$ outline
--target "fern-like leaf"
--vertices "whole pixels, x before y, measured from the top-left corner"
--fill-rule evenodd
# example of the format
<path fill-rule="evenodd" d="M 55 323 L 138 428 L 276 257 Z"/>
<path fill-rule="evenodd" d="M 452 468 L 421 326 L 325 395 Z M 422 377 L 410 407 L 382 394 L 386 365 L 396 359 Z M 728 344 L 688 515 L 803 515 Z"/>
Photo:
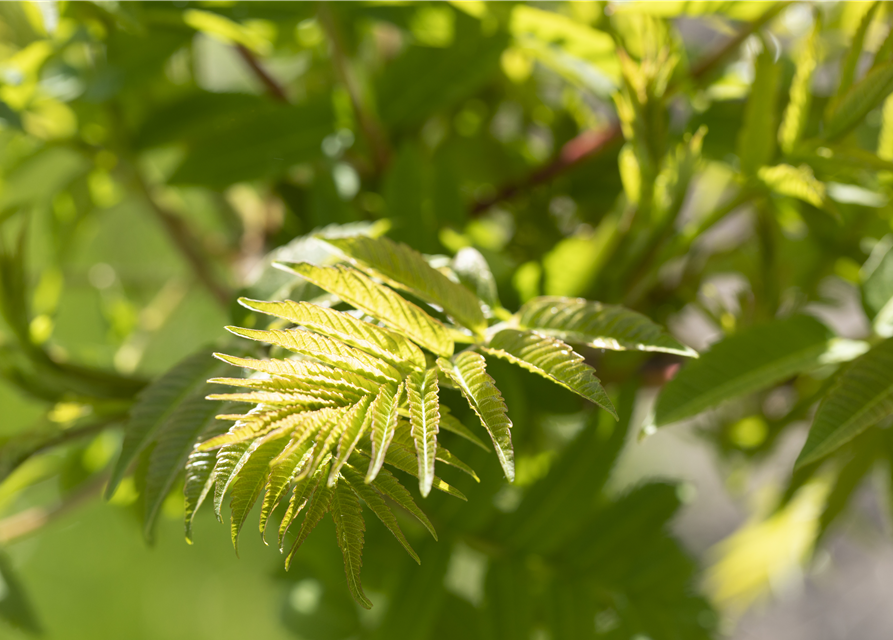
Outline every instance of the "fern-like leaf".
<path fill-rule="evenodd" d="M 230 505 L 231 515 L 231 535 L 233 546 L 238 554 L 238 537 L 248 513 L 254 505 L 267 482 L 271 462 L 281 453 L 288 441 L 288 435 L 280 435 L 264 441 L 262 445 L 258 447 L 242 467 L 233 486 Z"/>
<path fill-rule="evenodd" d="M 332 491 L 331 512 L 335 524 L 337 541 L 343 555 L 348 587 L 356 602 L 368 610 L 373 605 L 368 599 L 362 589 L 361 580 L 362 552 L 364 541 L 365 526 L 358 497 L 350 488 L 347 483 L 338 483 Z"/>
<path fill-rule="evenodd" d="M 308 440 L 294 446 L 289 445 L 270 464 L 270 472 L 262 505 L 259 521 L 259 528 L 262 538 L 266 543 L 265 534 L 270 516 L 285 495 L 289 485 L 309 461 L 316 443 Z"/>
<path fill-rule="evenodd" d="M 436 532 L 431 522 L 414 501 L 410 493 L 396 478 L 390 471 L 382 468 L 372 486 L 378 490 L 412 515 L 426 528 L 435 540 L 437 540 Z M 437 481 L 435 481 L 435 487 L 437 487 Z"/>
<path fill-rule="evenodd" d="M 406 389 L 410 411 L 411 433 L 418 461 L 421 494 L 424 498 L 430 493 L 435 472 L 435 464 L 437 449 L 437 435 L 440 423 L 437 369 L 433 368 L 423 372 L 414 372 L 406 379 Z"/>
<path fill-rule="evenodd" d="M 595 370 L 584 362 L 584 358 L 561 340 L 532 331 L 521 331 L 506 329 L 494 335 L 487 346 L 481 348 L 485 353 L 501 358 L 548 379 L 601 406 L 616 418 L 617 414 L 607 394 L 595 374 Z"/>
<path fill-rule="evenodd" d="M 241 441 L 223 446 L 217 452 L 217 462 L 213 473 L 215 478 L 214 511 L 219 521 L 222 521 L 221 511 L 225 495 L 236 478 L 238 473 L 256 449 L 263 443 L 260 439 L 253 442 Z"/>
<path fill-rule="evenodd" d="M 807 440 L 796 462 L 798 468 L 820 459 L 832 452 L 893 412 L 893 338 L 889 338 L 863 355 L 846 370 L 824 398 L 817 412 Z"/>
<path fill-rule="evenodd" d="M 583 344 L 596 348 L 616 350 L 633 350 L 670 353 L 697 358 L 697 352 L 681 344 L 646 316 L 616 305 L 608 305 L 577 298 L 566 298 L 554 296 L 535 297 L 524 305 L 513 318 L 519 328 L 533 330 L 539 333 L 556 337 L 567 342 Z"/>
<path fill-rule="evenodd" d="M 228 331 L 238 336 L 279 346 L 305 357 L 309 357 L 336 368 L 352 372 L 382 383 L 400 380 L 402 376 L 398 370 L 385 362 L 358 349 L 349 346 L 340 341 L 307 331 L 298 329 L 265 331 L 235 327 L 226 327 Z"/>
<path fill-rule="evenodd" d="M 319 473 L 313 486 L 312 493 L 307 500 L 304 519 L 300 530 L 286 558 L 285 566 L 288 570 L 294 555 L 311 531 L 315 528 L 330 509 L 334 494 L 334 489 L 327 486 L 325 479 L 328 473 Z"/>
<path fill-rule="evenodd" d="M 323 307 L 306 302 L 268 302 L 239 298 L 240 304 L 250 309 L 287 320 L 293 323 L 348 344 L 390 364 L 405 373 L 415 369 L 424 369 L 426 364 L 423 352 L 413 343 L 398 333 L 356 318 L 350 314 Z"/>
<path fill-rule="evenodd" d="M 374 487 L 366 484 L 363 475 L 350 465 L 342 466 L 342 476 L 358 497 L 362 499 L 370 509 L 389 530 L 400 543 L 411 557 L 420 565 L 420 559 L 409 543 L 399 526 L 397 519 L 385 501 L 381 493 Z"/>
<path fill-rule="evenodd" d="M 458 354 L 450 361 L 440 357 L 437 361 L 439 367 L 460 389 L 488 432 L 495 447 L 498 458 L 507 478 L 510 482 L 514 480 L 514 456 L 511 439 L 511 422 L 507 415 L 506 405 L 492 378 L 487 374 L 484 357 L 477 353 L 466 351 Z"/>
<path fill-rule="evenodd" d="M 324 241 L 333 246 L 355 264 L 370 271 L 375 276 L 396 287 L 407 291 L 441 308 L 458 323 L 479 334 L 486 328 L 486 323 L 481 307 L 481 301 L 468 289 L 452 281 L 444 275 L 431 267 L 420 253 L 402 243 L 398 243 L 384 237 L 353 236 L 342 238 L 325 238 Z"/>
<path fill-rule="evenodd" d="M 315 490 L 319 482 L 323 470 L 317 470 L 315 473 L 296 482 L 293 488 L 287 509 L 281 522 L 278 534 L 278 544 L 280 551 L 284 551 L 284 543 L 285 537 L 290 527 L 305 506 Z"/>
<path fill-rule="evenodd" d="M 453 353 L 454 344 L 446 327 L 414 304 L 406 300 L 394 291 L 375 282 L 360 271 L 344 265 L 332 267 L 319 267 L 305 263 L 281 264 L 282 267 L 299 275 L 310 282 L 335 295 L 340 299 L 402 333 L 419 345 L 438 355 L 449 357 Z"/>
<path fill-rule="evenodd" d="M 369 483 L 373 481 L 384 463 L 390 443 L 396 431 L 399 417 L 399 402 L 405 386 L 401 383 L 400 387 L 383 386 L 373 401 L 369 409 L 372 414 L 371 427 L 371 459 L 365 482 Z"/>
<path fill-rule="evenodd" d="M 490 448 L 467 427 L 452 414 L 447 406 L 441 404 L 439 408 L 440 418 L 440 426 L 444 430 L 455 434 L 465 439 L 486 451 L 490 452 Z"/>
<path fill-rule="evenodd" d="M 373 399 L 371 395 L 364 398 L 353 407 L 345 419 L 345 426 L 339 438 L 338 449 L 331 467 L 327 482 L 329 486 L 333 486 L 337 480 L 338 474 L 360 441 L 370 429 L 374 415 L 369 409 Z"/>

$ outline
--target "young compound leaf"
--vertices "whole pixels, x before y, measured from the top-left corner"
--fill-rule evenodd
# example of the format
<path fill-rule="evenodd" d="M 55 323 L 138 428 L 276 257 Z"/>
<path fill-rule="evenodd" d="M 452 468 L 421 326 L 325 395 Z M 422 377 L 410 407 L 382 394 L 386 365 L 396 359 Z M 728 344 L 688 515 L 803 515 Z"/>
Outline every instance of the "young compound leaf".
<path fill-rule="evenodd" d="M 417 563 L 421 564 L 420 559 L 405 537 L 395 516 L 379 491 L 372 486 L 366 484 L 363 476 L 360 472 L 349 465 L 345 465 L 342 469 L 342 474 L 352 490 L 364 501 L 369 508 L 389 530 Z"/>
<path fill-rule="evenodd" d="M 349 346 L 340 341 L 307 331 L 298 329 L 265 331 L 232 327 L 226 327 L 228 331 L 239 336 L 276 345 L 303 356 L 315 359 L 325 364 L 363 376 L 381 383 L 397 381 L 402 378 L 399 371 L 385 362 L 360 350 Z"/>
<path fill-rule="evenodd" d="M 318 469 L 313 474 L 298 481 L 294 485 L 287 509 L 280 524 L 278 535 L 278 544 L 280 551 L 284 551 L 284 542 L 285 536 L 291 525 L 306 505 L 319 483 L 323 469 Z"/>
<path fill-rule="evenodd" d="M 319 267 L 305 263 L 290 264 L 276 263 L 282 268 L 293 272 L 367 314 L 383 322 L 392 328 L 403 333 L 417 344 L 439 355 L 448 357 L 453 354 L 454 344 L 445 326 L 430 316 L 417 306 L 407 301 L 394 291 L 377 283 L 356 269 L 343 265 L 332 267 Z"/>
<path fill-rule="evenodd" d="M 138 455 L 159 433 L 187 399 L 207 395 L 209 388 L 206 381 L 216 370 L 215 364 L 210 357 L 210 352 L 202 351 L 183 360 L 143 390 L 137 397 L 137 401 L 131 410 L 129 420 L 125 427 L 125 433 L 121 451 L 116 462 L 106 490 L 106 497 L 111 498 L 122 478 Z"/>
<path fill-rule="evenodd" d="M 332 464 L 330 473 L 327 481 L 329 486 L 333 486 L 342 467 L 346 462 L 360 441 L 370 429 L 374 415 L 369 409 L 374 396 L 368 395 L 355 405 L 345 419 L 346 425 L 340 437 L 337 453 Z"/>
<path fill-rule="evenodd" d="M 870 71 L 864 78 L 850 88 L 846 95 L 842 98 L 827 122 L 824 134 L 825 140 L 832 141 L 846 134 L 858 124 L 868 113 L 881 104 L 886 97 L 893 91 L 893 62 L 888 62 L 878 66 Z"/>
<path fill-rule="evenodd" d="M 185 535 L 187 543 L 192 544 L 192 526 L 195 515 L 214 485 L 215 481 L 213 471 L 216 464 L 216 451 L 204 451 L 196 448 L 189 454 L 185 467 L 184 495 L 185 525 Z M 203 440 L 219 435 L 226 430 L 225 423 L 216 419 L 198 439 Z"/>
<path fill-rule="evenodd" d="M 723 401 L 770 387 L 795 375 L 829 362 L 838 361 L 838 352 L 834 347 L 840 343 L 834 341 L 832 332 L 817 320 L 809 316 L 798 315 L 746 330 L 718 342 L 698 359 L 687 363 L 662 391 L 655 408 L 655 425 L 660 426 L 690 417 Z"/>
<path fill-rule="evenodd" d="M 281 434 L 264 440 L 263 444 L 256 449 L 241 469 L 233 486 L 230 506 L 231 512 L 231 537 L 235 549 L 238 554 L 238 537 L 248 513 L 254 505 L 261 493 L 270 475 L 270 464 L 284 449 L 288 441 L 288 436 Z"/>
<path fill-rule="evenodd" d="M 436 367 L 423 372 L 414 372 L 406 379 L 406 389 L 409 405 L 412 437 L 418 461 L 420 484 L 420 491 L 423 497 L 427 497 L 431 489 L 435 472 L 435 462 L 437 450 L 437 435 L 440 423 L 437 372 Z"/>
<path fill-rule="evenodd" d="M 489 447 L 469 429 L 451 413 L 448 407 L 444 405 L 440 405 L 439 409 L 440 417 L 440 426 L 445 430 L 460 436 L 486 451 L 490 451 Z"/>
<path fill-rule="evenodd" d="M 313 485 L 312 493 L 307 500 L 305 514 L 300 531 L 293 544 L 286 558 L 285 564 L 286 570 L 290 567 L 292 558 L 308 535 L 319 523 L 331 507 L 335 489 L 328 487 L 325 482 L 326 474 L 320 473 Z"/>
<path fill-rule="evenodd" d="M 321 390 L 327 390 L 333 393 L 321 394 L 321 397 L 344 401 L 346 397 L 355 401 L 367 393 L 376 393 L 380 385 L 373 380 L 357 374 L 314 362 L 292 360 L 243 358 L 214 353 L 215 357 L 235 366 L 250 369 L 277 377 L 278 380 L 237 379 L 227 378 L 219 381 L 224 384 L 269 390 L 286 389 L 319 396 Z"/>
<path fill-rule="evenodd" d="M 309 462 L 313 454 L 315 443 L 308 439 L 295 446 L 289 444 L 270 464 L 270 473 L 261 509 L 259 521 L 259 528 L 262 538 L 266 544 L 265 534 L 269 518 L 282 499 L 294 478 Z"/>
<path fill-rule="evenodd" d="M 418 466 L 416 457 L 411 449 L 397 446 L 398 447 L 389 447 L 385 459 L 386 464 L 406 473 L 417 479 L 418 479 Z M 434 477 L 433 488 L 458 498 L 467 502 L 467 497 L 460 491 L 447 483 L 438 477 Z M 381 489 L 382 488 L 378 481 L 381 474 L 385 473 L 386 470 L 383 466 L 379 471 L 373 484 Z M 357 448 L 357 452 L 364 457 L 371 459 L 370 455 L 365 451 Z"/>
<path fill-rule="evenodd" d="M 367 609 L 371 609 L 372 605 L 363 591 L 360 578 L 365 526 L 359 501 L 356 495 L 346 483 L 339 483 L 334 487 L 331 505 L 331 513 L 335 524 L 337 541 L 343 556 L 349 590 L 357 603 Z"/>
<path fill-rule="evenodd" d="M 870 350 L 853 363 L 841 376 L 825 397 L 819 407 L 806 441 L 794 467 L 799 468 L 824 457 L 893 412 L 893 338 L 889 338 Z"/>
<path fill-rule="evenodd" d="M 738 148 L 741 169 L 745 174 L 752 175 L 761 167 L 771 162 L 775 153 L 777 132 L 776 115 L 776 106 L 780 75 L 782 67 L 775 61 L 775 53 L 764 41 L 762 51 L 757 57 L 755 63 L 755 76 L 745 108 L 743 125 L 739 133 Z"/>
<path fill-rule="evenodd" d="M 496 333 L 491 339 L 487 347 L 480 347 L 485 353 L 501 358 L 548 379 L 566 388 L 600 406 L 616 417 L 616 412 L 610 400 L 595 374 L 595 370 L 584 362 L 583 357 L 561 340 L 532 331 L 518 331 L 511 328 Z"/>
<path fill-rule="evenodd" d="M 697 358 L 697 352 L 681 344 L 646 316 L 616 305 L 608 305 L 577 298 L 566 298 L 554 296 L 544 296 L 530 300 L 515 314 L 514 319 L 519 328 L 535 330 L 539 333 L 556 337 L 567 342 L 583 344 L 596 348 L 616 350 L 633 350 L 663 352 Z"/>
<path fill-rule="evenodd" d="M 767 187 L 778 194 L 795 198 L 811 204 L 816 207 L 828 209 L 832 206 L 827 197 L 826 188 L 823 182 L 816 179 L 811 169 L 806 164 L 796 168 L 785 163 L 770 167 L 761 167 L 757 174 L 760 181 Z"/>
<path fill-rule="evenodd" d="M 238 302 L 247 308 L 287 320 L 293 323 L 348 344 L 392 365 L 405 373 L 415 369 L 424 369 L 426 364 L 423 352 L 414 344 L 398 333 L 356 318 L 350 314 L 305 302 L 267 302 L 240 298 Z"/>
<path fill-rule="evenodd" d="M 366 483 L 371 483 L 375 478 L 384 464 L 390 443 L 396 431 L 399 415 L 400 398 L 405 387 L 402 382 L 398 387 L 383 385 L 372 403 L 369 410 L 372 414 L 371 429 L 371 459 L 366 478 Z"/>
<path fill-rule="evenodd" d="M 371 274 L 398 288 L 405 290 L 441 308 L 458 323 L 479 334 L 487 327 L 481 307 L 481 301 L 468 289 L 454 282 L 428 264 L 423 255 L 404 244 L 395 242 L 385 237 L 377 238 L 359 235 L 343 238 L 324 238 L 325 242 L 335 247 L 356 265 L 369 270 Z"/>
<path fill-rule="evenodd" d="M 511 439 L 511 422 L 507 415 L 506 405 L 492 378 L 487 374 L 484 357 L 477 353 L 467 351 L 457 354 L 451 361 L 438 357 L 438 365 L 445 375 L 458 386 L 490 435 L 496 450 L 498 458 L 507 478 L 511 483 L 514 479 L 514 456 Z"/>
<path fill-rule="evenodd" d="M 807 126 L 812 96 L 811 91 L 812 77 L 818 63 L 818 41 L 821 30 L 821 16 L 817 15 L 814 27 L 807 41 L 798 58 L 795 75 L 791 85 L 790 98 L 779 129 L 779 142 L 784 153 L 791 154 L 802 139 Z"/>

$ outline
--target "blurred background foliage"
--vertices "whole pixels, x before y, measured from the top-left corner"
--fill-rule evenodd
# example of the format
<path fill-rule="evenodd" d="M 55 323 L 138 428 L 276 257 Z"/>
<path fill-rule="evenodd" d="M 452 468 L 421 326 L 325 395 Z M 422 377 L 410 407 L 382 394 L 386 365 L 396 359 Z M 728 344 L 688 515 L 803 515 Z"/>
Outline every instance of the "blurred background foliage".
<path fill-rule="evenodd" d="M 244 320 L 235 294 L 286 295 L 289 281 L 270 272 L 271 255 L 303 260 L 315 250 L 303 236 L 331 224 L 382 233 L 438 257 L 472 246 L 486 258 L 508 310 L 537 295 L 577 296 L 634 307 L 700 351 L 719 339 L 803 310 L 824 320 L 839 338 L 889 337 L 891 194 L 893 128 L 890 16 L 886 3 L 615 2 L 6 2 L 0 3 L 0 475 L 0 616 L 4 637 L 23 638 L 42 629 L 49 638 L 579 638 L 694 639 L 734 634 L 734 623 L 751 605 L 798 579 L 826 531 L 863 487 L 875 502 L 889 500 L 891 440 L 885 428 L 867 431 L 827 464 L 789 476 L 811 408 L 836 364 L 781 381 L 642 442 L 637 438 L 659 386 L 672 377 L 681 359 L 637 353 L 586 351 L 622 414 L 617 426 L 561 389 L 494 362 L 491 369 L 514 417 L 519 480 L 507 487 L 493 461 L 474 449 L 456 451 L 483 473 L 480 485 L 456 477 L 468 504 L 431 495 L 422 505 L 442 534 L 436 544 L 406 522 L 423 564 L 416 567 L 378 525 L 369 525 L 364 578 L 376 608 L 360 612 L 347 593 L 340 557 L 329 531 L 314 534 L 287 575 L 274 552 L 245 538 L 238 561 L 210 514 L 200 514 L 192 548 L 180 540 L 183 503 L 178 486 L 165 501 L 152 548 L 142 541 L 140 486 L 127 478 L 107 505 L 98 502 L 137 391 L 186 356 L 224 338 L 223 326 Z M 875 505 L 862 513 L 863 531 L 887 528 Z"/>

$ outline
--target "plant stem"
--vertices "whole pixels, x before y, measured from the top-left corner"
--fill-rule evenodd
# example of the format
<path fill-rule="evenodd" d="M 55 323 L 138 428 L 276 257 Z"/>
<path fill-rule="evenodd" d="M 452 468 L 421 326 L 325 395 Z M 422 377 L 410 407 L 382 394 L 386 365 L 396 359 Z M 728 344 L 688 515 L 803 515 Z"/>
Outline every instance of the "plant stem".
<path fill-rule="evenodd" d="M 270 75 L 257 58 L 248 48 L 241 44 L 237 44 L 235 48 L 247 65 L 262 83 L 271 97 L 278 101 L 286 104 L 290 102 L 282 85 Z"/>

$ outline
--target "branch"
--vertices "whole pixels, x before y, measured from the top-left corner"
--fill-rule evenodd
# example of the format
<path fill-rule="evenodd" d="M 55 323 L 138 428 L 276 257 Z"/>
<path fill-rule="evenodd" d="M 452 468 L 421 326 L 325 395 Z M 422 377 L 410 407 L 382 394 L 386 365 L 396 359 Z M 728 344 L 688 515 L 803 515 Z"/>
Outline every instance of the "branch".
<path fill-rule="evenodd" d="M 154 197 L 149 186 L 136 167 L 133 167 L 133 174 L 136 185 L 144 196 L 149 207 L 161 223 L 171 240 L 191 267 L 195 275 L 198 279 L 224 308 L 228 308 L 232 300 L 231 292 L 224 285 L 219 282 L 213 272 L 211 264 L 201 247 L 201 243 L 186 224 L 179 216 L 162 206 Z"/>
<path fill-rule="evenodd" d="M 555 177 L 595 157 L 623 140 L 620 124 L 616 122 L 597 131 L 585 131 L 569 141 L 562 147 L 557 157 L 522 180 L 503 186 L 492 196 L 474 201 L 470 208 L 470 215 L 475 218 L 497 203 L 510 199 L 534 186 L 550 181 Z M 774 5 L 755 21 L 749 24 L 714 53 L 693 66 L 689 79 L 695 84 L 699 84 L 704 80 L 751 35 L 777 16 L 791 2 L 781 2 Z M 672 85 L 667 90 L 666 96 L 672 95 L 679 89 L 679 85 Z"/>
<path fill-rule="evenodd" d="M 235 48 L 242 58 L 264 86 L 269 94 L 276 100 L 283 103 L 289 103 L 284 87 L 267 72 L 252 52 L 242 44 L 236 44 Z"/>

